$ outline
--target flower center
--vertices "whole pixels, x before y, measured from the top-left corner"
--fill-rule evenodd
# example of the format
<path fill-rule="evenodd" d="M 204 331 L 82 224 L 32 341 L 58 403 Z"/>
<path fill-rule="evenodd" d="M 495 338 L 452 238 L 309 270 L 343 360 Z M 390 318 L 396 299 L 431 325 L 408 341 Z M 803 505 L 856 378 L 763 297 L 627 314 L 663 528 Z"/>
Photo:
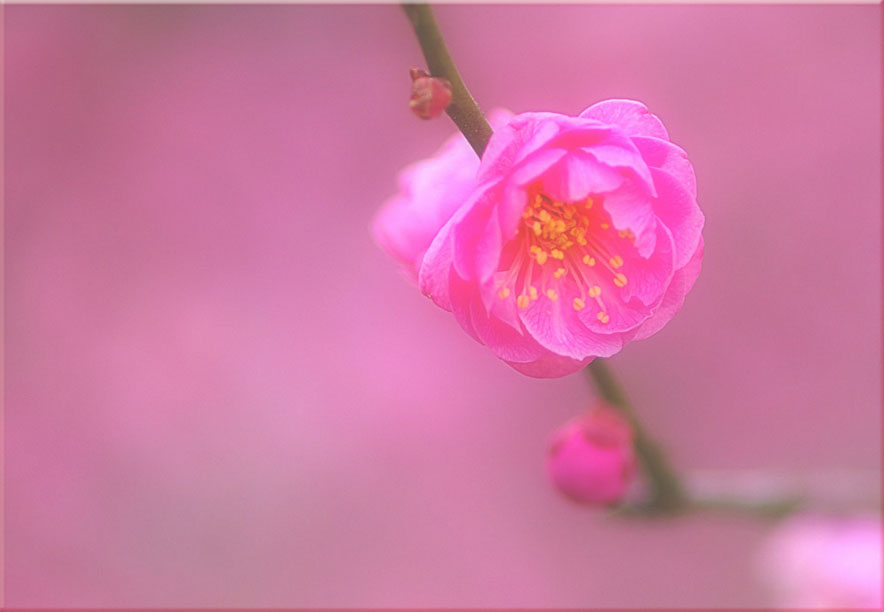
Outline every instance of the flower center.
<path fill-rule="evenodd" d="M 575 294 L 570 305 L 578 312 L 588 307 L 597 310 L 596 317 L 603 324 L 608 323 L 610 316 L 605 307 L 602 285 L 612 284 L 618 288 L 626 287 L 628 279 L 622 270 L 624 259 L 618 252 L 623 240 L 632 244 L 634 236 L 630 230 L 618 231 L 612 226 L 610 217 L 600 204 L 600 197 L 589 197 L 586 201 L 565 203 L 553 200 L 536 187 L 530 191 L 517 236 L 513 241 L 515 250 L 501 268 L 498 296 L 502 300 L 515 299 L 519 309 L 526 309 L 537 299 L 547 299 L 554 302 L 566 293 Z"/>

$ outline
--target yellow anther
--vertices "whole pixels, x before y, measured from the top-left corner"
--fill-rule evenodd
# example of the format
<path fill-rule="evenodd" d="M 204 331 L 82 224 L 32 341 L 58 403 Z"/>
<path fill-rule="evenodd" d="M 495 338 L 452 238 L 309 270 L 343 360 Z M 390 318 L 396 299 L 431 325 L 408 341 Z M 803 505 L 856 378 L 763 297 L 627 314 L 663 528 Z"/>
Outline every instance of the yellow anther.
<path fill-rule="evenodd" d="M 596 262 L 594 258 L 589 255 L 584 255 L 583 260 L 582 258 L 583 263 L 584 263 L 589 266 L 594 266 Z"/>
<path fill-rule="evenodd" d="M 534 233 L 538 236 L 542 234 L 541 224 L 539 221 L 535 221 L 533 224 L 532 228 Z"/>
<path fill-rule="evenodd" d="M 539 265 L 544 265 L 548 258 L 548 254 L 544 251 L 543 250 L 539 250 L 536 254 L 536 259 Z"/>
<path fill-rule="evenodd" d="M 551 216 L 549 212 L 545 209 L 541 209 L 538 216 L 539 216 L 541 221 L 545 223 L 549 222 L 551 220 Z"/>
<path fill-rule="evenodd" d="M 506 299 L 510 294 L 510 289 L 507 287 L 503 287 L 498 293 L 498 297 L 501 299 Z"/>
<path fill-rule="evenodd" d="M 530 303 L 529 297 L 526 295 L 520 295 L 517 299 L 517 306 L 522 309 L 524 309 L 528 307 Z"/>
<path fill-rule="evenodd" d="M 619 273 L 615 275 L 613 282 L 618 287 L 624 287 L 627 283 L 627 277 L 623 273 Z"/>
<path fill-rule="evenodd" d="M 591 198 L 592 197 L 588 198 L 586 202 L 585 207 L 587 210 L 591 209 L 594 203 L 593 199 Z"/>
<path fill-rule="evenodd" d="M 550 300 L 555 301 L 558 299 L 558 293 L 553 289 L 548 289 L 546 293 L 547 296 Z"/>
<path fill-rule="evenodd" d="M 553 258 L 561 260 L 565 259 L 564 258 L 564 254 L 561 250 L 557 249 L 553 249 L 550 254 Z"/>
<path fill-rule="evenodd" d="M 610 318 L 608 314 L 604 312 L 600 312 L 597 314 L 597 318 L 601 323 L 606 324 L 609 322 Z"/>
<path fill-rule="evenodd" d="M 606 230 L 610 228 L 610 224 L 606 223 L 602 223 L 601 226 L 601 228 Z"/>
<path fill-rule="evenodd" d="M 578 244 L 582 246 L 584 246 L 588 244 L 588 243 L 587 239 L 582 235 L 578 235 L 576 239 Z"/>
<path fill-rule="evenodd" d="M 560 267 L 554 272 L 554 276 L 557 280 L 566 274 L 566 269 L 562 267 Z"/>
<path fill-rule="evenodd" d="M 534 286 L 529 286 L 529 295 L 531 300 L 537 300 L 538 298 L 538 291 L 536 287 Z"/>
<path fill-rule="evenodd" d="M 585 301 L 580 298 L 574 298 L 572 305 L 575 310 L 579 311 L 585 308 Z"/>
<path fill-rule="evenodd" d="M 561 219 L 556 221 L 555 226 L 556 231 L 560 233 L 565 232 L 566 228 L 565 222 Z"/>
<path fill-rule="evenodd" d="M 616 256 L 611 257 L 609 261 L 610 265 L 614 268 L 616 269 L 622 266 L 623 264 L 623 258 L 618 255 L 614 255 Z"/>
<path fill-rule="evenodd" d="M 591 286 L 588 291 L 588 295 L 589 297 L 594 299 L 600 296 L 601 294 L 601 288 L 598 286 Z"/>

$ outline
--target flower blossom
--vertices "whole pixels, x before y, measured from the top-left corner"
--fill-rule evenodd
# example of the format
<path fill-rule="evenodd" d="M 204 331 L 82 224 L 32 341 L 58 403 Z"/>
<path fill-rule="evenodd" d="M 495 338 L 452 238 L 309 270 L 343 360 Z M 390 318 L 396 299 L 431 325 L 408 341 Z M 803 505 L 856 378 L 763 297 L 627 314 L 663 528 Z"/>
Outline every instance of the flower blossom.
<path fill-rule="evenodd" d="M 611 357 L 629 341 L 646 338 L 661 329 L 678 311 L 698 275 L 703 251 L 701 231 L 705 220 L 697 204 L 694 171 L 683 150 L 671 143 L 663 124 L 639 102 L 610 99 L 591 106 L 576 117 L 547 112 L 519 113 L 496 127 L 478 166 L 460 165 L 450 150 L 401 178 L 402 198 L 409 204 L 375 225 L 381 244 L 412 242 L 398 255 L 411 255 L 421 290 L 439 306 L 451 312 L 469 334 L 518 371 L 536 377 L 555 377 L 575 372 L 596 357 Z"/>
<path fill-rule="evenodd" d="M 549 448 L 547 466 L 550 479 L 563 494 L 578 503 L 605 505 L 616 504 L 624 499 L 635 476 L 635 461 L 632 444 L 632 430 L 626 421 L 610 406 L 600 403 L 595 409 L 571 421 L 559 429 L 553 437 Z"/>

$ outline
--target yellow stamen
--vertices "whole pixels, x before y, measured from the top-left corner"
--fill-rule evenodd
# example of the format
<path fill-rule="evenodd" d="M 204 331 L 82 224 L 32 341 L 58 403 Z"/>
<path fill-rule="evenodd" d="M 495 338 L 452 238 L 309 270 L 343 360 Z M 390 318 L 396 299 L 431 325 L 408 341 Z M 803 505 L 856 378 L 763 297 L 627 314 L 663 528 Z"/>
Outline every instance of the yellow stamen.
<path fill-rule="evenodd" d="M 594 266 L 596 262 L 594 258 L 589 255 L 584 255 L 583 260 L 582 258 L 583 263 L 584 263 L 589 266 Z"/>
<path fill-rule="evenodd" d="M 536 287 L 534 286 L 529 286 L 529 295 L 531 300 L 537 300 L 538 298 L 538 291 Z"/>
<path fill-rule="evenodd" d="M 557 249 L 552 249 L 551 253 L 550 254 L 553 258 L 561 260 L 565 259 L 564 258 L 564 254 L 561 250 Z"/>
<path fill-rule="evenodd" d="M 524 309 L 528 307 L 530 303 L 529 297 L 525 295 L 520 295 L 517 299 L 517 306 L 522 309 Z"/>
<path fill-rule="evenodd" d="M 555 271 L 554 276 L 556 279 L 560 278 L 566 274 L 566 269 L 561 267 Z"/>
<path fill-rule="evenodd" d="M 610 265 L 615 269 L 620 268 L 623 264 L 623 258 L 618 255 L 614 255 L 616 256 L 611 257 L 609 261 Z"/>
<path fill-rule="evenodd" d="M 498 297 L 501 299 L 506 299 L 510 294 L 510 289 L 506 287 L 503 287 L 498 293 Z"/>
<path fill-rule="evenodd" d="M 558 293 L 553 289 L 548 289 L 546 293 L 549 299 L 555 302 L 558 298 Z"/>
<path fill-rule="evenodd" d="M 548 254 L 544 251 L 540 251 L 536 253 L 536 257 L 537 263 L 541 265 L 545 264 L 548 258 Z"/>
<path fill-rule="evenodd" d="M 600 312 L 596 315 L 598 319 L 601 323 L 606 324 L 609 322 L 610 318 L 608 314 L 604 312 Z"/>
<path fill-rule="evenodd" d="M 573 308 L 578 311 L 582 310 L 585 306 L 585 301 L 580 298 L 574 298 L 573 303 Z"/>
<path fill-rule="evenodd" d="M 589 297 L 594 299 L 600 296 L 601 294 L 601 288 L 598 286 L 594 286 L 590 288 L 589 287 L 588 294 Z"/>
<path fill-rule="evenodd" d="M 627 283 L 627 277 L 622 273 L 618 273 L 614 278 L 613 283 L 618 287 L 624 287 Z"/>

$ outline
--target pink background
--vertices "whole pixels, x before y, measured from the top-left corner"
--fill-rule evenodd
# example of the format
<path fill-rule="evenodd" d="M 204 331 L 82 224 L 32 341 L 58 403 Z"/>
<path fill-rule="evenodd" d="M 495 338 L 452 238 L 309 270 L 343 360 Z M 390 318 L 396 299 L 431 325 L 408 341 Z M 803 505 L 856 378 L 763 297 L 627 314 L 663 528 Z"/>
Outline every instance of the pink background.
<path fill-rule="evenodd" d="M 6 604 L 15 606 L 762 606 L 770 602 L 756 571 L 756 554 L 772 527 L 748 518 L 709 516 L 653 523 L 620 521 L 561 499 L 544 477 L 544 450 L 551 431 L 587 406 L 590 395 L 582 375 L 544 382 L 521 377 L 461 332 L 453 318 L 420 296 L 373 243 L 367 228 L 377 207 L 394 192 L 399 168 L 434 151 L 453 128 L 447 119 L 423 123 L 407 110 L 408 67 L 423 63 L 408 25 L 397 6 L 293 7 L 5 6 L 6 273 Z M 704 271 L 680 315 L 658 336 L 630 346 L 611 361 L 646 420 L 683 468 L 772 470 L 807 475 L 823 470 L 872 471 L 880 469 L 881 6 L 439 6 L 438 17 L 465 78 L 482 106 L 575 113 L 603 97 L 637 97 L 658 114 L 694 162 L 707 223 Z"/>

